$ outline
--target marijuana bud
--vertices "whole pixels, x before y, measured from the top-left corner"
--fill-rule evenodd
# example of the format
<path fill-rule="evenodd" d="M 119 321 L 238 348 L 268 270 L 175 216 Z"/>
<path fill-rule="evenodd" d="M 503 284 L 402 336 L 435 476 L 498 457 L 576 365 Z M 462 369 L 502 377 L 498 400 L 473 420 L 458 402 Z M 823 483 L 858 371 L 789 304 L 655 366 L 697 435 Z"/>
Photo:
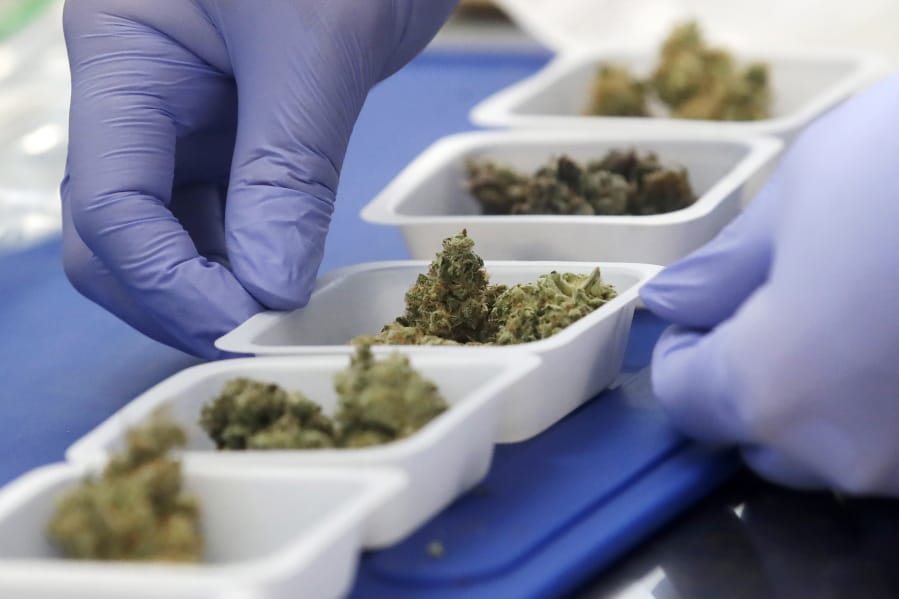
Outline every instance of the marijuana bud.
<path fill-rule="evenodd" d="M 321 407 L 298 392 L 288 392 L 278 385 L 243 378 L 229 381 L 219 395 L 203 406 L 199 423 L 220 449 L 244 450 L 309 449 L 361 447 L 388 443 L 413 433 L 446 409 L 447 405 L 436 386 L 413 369 L 407 359 L 396 353 L 380 361 L 374 360 L 370 348 L 365 345 L 359 347 L 348 368 L 336 373 L 334 380 L 338 398 L 337 412 L 333 419 L 322 412 Z"/>
<path fill-rule="evenodd" d="M 485 213 L 587 215 L 642 215 L 663 213 L 683 208 L 693 203 L 695 198 L 685 169 L 667 169 L 661 166 L 653 153 L 639 154 L 632 150 L 625 152 L 615 150 L 610 152 L 602 159 L 582 165 L 566 156 L 552 159 L 529 177 L 484 159 L 470 161 L 468 189 L 484 207 Z M 482 184 L 491 174 L 497 172 L 506 173 L 516 181 L 514 190 L 502 194 L 502 183 L 498 178 L 486 187 Z M 484 188 L 490 190 L 486 202 L 480 194 Z M 498 198 L 504 198 L 504 205 Z"/>
<path fill-rule="evenodd" d="M 501 345 L 524 343 L 543 339 L 555 334 L 592 312 L 618 295 L 613 287 L 602 282 L 600 269 L 596 268 L 588 275 L 552 272 L 539 278 L 537 283 L 513 286 L 497 298 L 491 317 L 496 322 L 498 330 L 495 343 Z"/>
<path fill-rule="evenodd" d="M 439 337 L 460 343 L 483 341 L 491 333 L 487 324 L 491 301 L 503 290 L 490 285 L 483 267 L 483 260 L 472 250 L 474 243 L 464 230 L 460 235 L 444 240 L 442 249 L 431 263 L 427 274 L 421 274 L 406 295 L 406 309 L 404 315 L 396 320 L 399 325 L 416 329 L 424 335 Z"/>
<path fill-rule="evenodd" d="M 275 384 L 242 378 L 228 381 L 219 395 L 204 406 L 201 412 L 200 425 L 220 449 L 279 449 L 324 448 L 335 446 L 335 433 L 332 423 L 322 412 L 320 406 L 298 392 L 290 393 Z"/>
<path fill-rule="evenodd" d="M 201 560 L 203 545 L 199 522 L 200 511 L 196 499 L 182 494 L 182 476 L 180 463 L 167 457 L 169 451 L 186 443 L 184 430 L 157 414 L 146 425 L 132 429 L 127 433 L 127 449 L 110 460 L 99 479 L 90 478 L 60 497 L 47 529 L 48 538 L 68 558 L 102 560 L 197 562 Z"/>
<path fill-rule="evenodd" d="M 697 23 L 687 22 L 674 28 L 662 46 L 658 63 L 648 81 L 642 83 L 623 67 L 604 66 L 595 79 L 589 114 L 610 116 L 648 116 L 648 114 L 622 115 L 619 106 L 632 103 L 637 89 L 642 90 L 644 107 L 650 92 L 670 109 L 671 117 L 678 118 L 735 121 L 758 120 L 770 116 L 771 95 L 768 66 L 762 63 L 754 63 L 740 70 L 731 54 L 722 49 L 707 46 Z"/>
<path fill-rule="evenodd" d="M 627 117 L 640 117 L 649 116 L 646 84 L 635 78 L 628 69 L 622 67 L 606 65 L 601 67 L 593 83 L 591 104 L 588 110 L 588 114 Z"/>
<path fill-rule="evenodd" d="M 487 287 L 483 296 L 486 308 L 486 316 L 472 336 L 480 341 L 466 343 L 493 344 L 505 345 L 530 342 L 545 338 L 554 334 L 603 305 L 618 294 L 613 287 L 602 282 L 599 269 L 595 269 L 590 275 L 554 272 L 540 277 L 536 283 L 514 285 L 509 287 L 489 285 L 485 272 L 482 280 Z M 402 317 L 384 327 L 378 335 L 356 338 L 351 342 L 366 346 L 373 343 L 429 345 L 434 344 L 447 344 L 448 340 L 438 335 L 424 332 L 421 328 L 407 325 Z M 470 241 L 464 231 L 461 235 L 445 240 L 444 247 L 454 247 L 453 240 Z M 446 252 L 437 255 L 440 261 L 453 260 L 452 254 Z M 469 245 L 467 251 L 475 256 L 479 264 L 483 264 Z M 360 353 L 356 360 L 363 365 L 365 360 Z M 452 320 L 459 315 L 448 314 L 445 319 Z M 456 340 L 449 340 L 450 344 L 464 343 Z M 454 306 L 446 306 L 439 309 L 449 310 Z M 466 252 L 465 259 L 471 260 Z M 405 300 L 410 301 L 410 293 Z"/>
<path fill-rule="evenodd" d="M 469 191 L 479 200 L 485 215 L 506 214 L 513 213 L 515 206 L 526 204 L 530 185 L 530 179 L 510 168 L 505 167 L 488 160 L 468 159 L 466 163 L 466 173 Z"/>
<path fill-rule="evenodd" d="M 423 377 L 412 368 L 407 357 L 395 352 L 381 361 L 374 360 L 370 347 L 365 345 L 358 347 L 349 367 L 335 375 L 335 386 L 339 399 L 335 420 L 340 428 L 342 444 L 347 447 L 361 447 L 384 443 L 405 437 L 415 432 L 447 409 L 447 405 L 434 384 Z"/>

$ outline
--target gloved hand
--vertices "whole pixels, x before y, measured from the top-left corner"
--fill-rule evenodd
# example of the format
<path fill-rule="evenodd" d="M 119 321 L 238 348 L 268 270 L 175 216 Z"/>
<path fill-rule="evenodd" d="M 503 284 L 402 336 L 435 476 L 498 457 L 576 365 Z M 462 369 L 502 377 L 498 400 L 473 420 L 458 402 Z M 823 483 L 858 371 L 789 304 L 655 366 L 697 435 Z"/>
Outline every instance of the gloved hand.
<path fill-rule="evenodd" d="M 705 247 L 663 271 L 640 294 L 651 311 L 678 325 L 665 333 L 654 351 L 652 379 L 656 395 L 673 420 L 689 434 L 706 441 L 740 445 L 747 464 L 767 478 L 798 487 L 830 487 L 849 493 L 899 495 L 899 142 L 899 77 L 893 77 L 847 102 L 812 125 L 795 143 L 770 181 L 746 213 Z"/>
<path fill-rule="evenodd" d="M 400 68 L 426 45 L 454 7 L 456 0 L 69 0 L 65 6 L 64 26 L 72 73 L 69 157 L 62 187 L 64 264 L 67 275 L 80 292 L 154 339 L 205 357 L 218 357 L 213 340 L 264 308 L 293 309 L 306 304 L 322 255 L 341 167 L 352 128 L 371 86 Z"/>

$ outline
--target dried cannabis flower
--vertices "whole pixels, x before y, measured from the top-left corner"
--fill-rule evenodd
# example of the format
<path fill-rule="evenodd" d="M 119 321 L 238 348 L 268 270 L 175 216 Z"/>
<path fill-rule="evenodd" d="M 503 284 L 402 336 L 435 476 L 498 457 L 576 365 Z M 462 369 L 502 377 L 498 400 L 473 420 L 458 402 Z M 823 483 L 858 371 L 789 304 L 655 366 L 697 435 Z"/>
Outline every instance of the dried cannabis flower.
<path fill-rule="evenodd" d="M 617 294 L 612 286 L 602 283 L 598 267 L 589 275 L 551 273 L 543 276 L 534 284 L 521 284 L 510 286 L 489 286 L 486 272 L 479 268 L 478 280 L 483 282 L 488 290 L 484 295 L 487 318 L 481 325 L 484 329 L 471 336 L 478 339 L 476 343 L 504 345 L 531 342 L 551 336 L 613 299 Z M 378 335 L 356 338 L 352 343 L 368 343 L 430 345 L 436 343 L 446 343 L 446 339 L 405 323 L 405 317 L 400 317 L 396 322 L 389 324 Z M 479 257 L 471 251 L 470 240 L 464 233 L 444 241 L 444 251 L 438 254 L 434 261 L 444 263 L 455 258 L 447 250 L 464 240 L 469 251 L 482 264 Z M 447 314 L 441 316 L 441 320 L 453 320 L 459 315 Z M 449 311 L 454 305 L 444 304 L 434 309 Z M 416 296 L 410 292 L 406 297 L 407 302 Z"/>
<path fill-rule="evenodd" d="M 419 276 L 416 282 L 406 295 L 406 309 L 404 315 L 396 320 L 398 325 L 415 329 L 424 335 L 446 339 L 457 343 L 482 342 L 492 335 L 488 320 L 490 307 L 495 298 L 505 288 L 490 285 L 483 267 L 483 260 L 472 250 L 474 243 L 464 230 L 460 235 L 446 239 L 443 243 L 443 249 L 431 264 L 427 273 Z"/>
<path fill-rule="evenodd" d="M 127 448 L 125 452 L 112 458 L 99 479 L 88 479 L 61 497 L 47 529 L 48 538 L 66 557 L 77 559 L 181 562 L 200 562 L 203 551 L 203 543 L 200 531 L 198 502 L 182 494 L 182 476 L 180 463 L 165 456 L 169 451 L 186 443 L 186 436 L 182 429 L 157 414 L 144 426 L 132 429 L 127 433 Z"/>
<path fill-rule="evenodd" d="M 591 114 L 626 117 L 640 117 L 649 116 L 646 85 L 637 79 L 625 68 L 614 66 L 602 66 L 593 84 L 591 108 L 587 111 Z"/>
<path fill-rule="evenodd" d="M 540 277 L 536 283 L 512 286 L 498 298 L 490 317 L 497 323 L 498 331 L 495 343 L 501 345 L 514 344 L 539 340 L 557 333 L 614 298 L 617 294 L 611 286 L 602 283 L 600 271 L 597 267 L 590 275 L 554 272 Z"/>
<path fill-rule="evenodd" d="M 675 28 L 663 44 L 659 61 L 650 79 L 645 82 L 638 81 L 625 67 L 605 66 L 600 69 L 595 81 L 589 114 L 612 116 L 642 116 L 637 114 L 622 114 L 620 105 L 634 106 L 636 90 L 641 90 L 644 108 L 651 92 L 669 108 L 671 117 L 678 118 L 735 121 L 759 120 L 770 116 L 771 94 L 768 67 L 763 63 L 753 63 L 740 70 L 732 56 L 724 50 L 707 46 L 696 22 L 688 22 Z"/>
<path fill-rule="evenodd" d="M 298 392 L 289 393 L 276 384 L 243 379 L 230 380 L 219 395 L 204 406 L 201 413 L 200 424 L 221 449 L 243 450 L 308 449 L 369 446 L 387 443 L 413 433 L 448 408 L 436 386 L 413 369 L 407 359 L 397 354 L 375 362 L 368 346 L 358 348 L 348 368 L 336 374 L 334 380 L 339 399 L 336 415 L 333 420 L 322 412 L 321 407 Z"/>
<path fill-rule="evenodd" d="M 331 421 L 322 412 L 320 406 L 299 393 L 289 393 L 277 385 L 241 378 L 227 382 L 220 395 L 204 406 L 201 412 L 200 425 L 214 441 L 219 449 L 279 449 L 324 448 L 335 446 L 335 432 Z"/>
<path fill-rule="evenodd" d="M 646 215 L 670 212 L 688 206 L 694 202 L 695 198 L 685 169 L 669 169 L 662 167 L 654 153 L 641 154 L 631 150 L 626 152 L 612 151 L 600 160 L 581 165 L 566 156 L 552 159 L 531 177 L 516 172 L 510 168 L 498 165 L 487 159 L 474 159 L 467 161 L 468 189 L 481 204 L 486 214 L 620 215 Z M 506 185 L 506 181 L 515 181 L 512 185 Z"/>
<path fill-rule="evenodd" d="M 395 353 L 380 361 L 375 361 L 369 346 L 360 346 L 349 367 L 335 375 L 335 388 L 339 396 L 338 408 L 335 418 L 341 432 L 341 444 L 345 447 L 361 447 L 386 443 L 412 434 L 447 409 L 447 405 L 434 384 L 423 377 L 411 367 L 407 357 Z"/>

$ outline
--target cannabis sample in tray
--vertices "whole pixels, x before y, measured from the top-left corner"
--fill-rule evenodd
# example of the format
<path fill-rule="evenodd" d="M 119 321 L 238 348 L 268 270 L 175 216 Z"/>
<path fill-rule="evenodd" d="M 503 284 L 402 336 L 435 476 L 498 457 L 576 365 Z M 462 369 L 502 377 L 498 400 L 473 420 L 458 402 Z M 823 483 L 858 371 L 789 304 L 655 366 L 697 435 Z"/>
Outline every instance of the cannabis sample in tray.
<path fill-rule="evenodd" d="M 536 282 L 509 286 L 490 284 L 482 259 L 473 251 L 474 243 L 464 232 L 444 241 L 442 251 L 437 254 L 427 273 L 419 275 L 416 282 L 405 295 L 406 312 L 375 335 L 358 337 L 351 342 L 365 344 L 433 345 L 485 344 L 508 345 L 540 340 L 557 333 L 616 297 L 617 293 L 611 285 L 603 283 L 599 268 L 586 275 L 552 272 L 540 277 Z"/>
<path fill-rule="evenodd" d="M 696 22 L 689 22 L 675 28 L 664 43 L 655 70 L 648 79 L 639 79 L 625 67 L 618 65 L 601 66 L 594 82 L 587 114 L 606 116 L 626 116 L 630 117 L 669 116 L 675 118 L 727 121 L 748 121 L 769 118 L 771 111 L 771 95 L 769 69 L 767 64 L 756 61 L 741 68 L 732 55 L 723 49 L 708 46 Z M 653 110 L 653 105 L 659 106 L 662 110 Z"/>
<path fill-rule="evenodd" d="M 102 560 L 187 562 L 199 562 L 204 551 L 199 522 L 200 511 L 196 499 L 182 494 L 182 475 L 180 462 L 167 457 L 168 451 L 185 444 L 186 436 L 181 428 L 157 414 L 144 426 L 131 429 L 127 434 L 127 447 L 124 452 L 111 458 L 100 478 L 90 478 L 60 497 L 47 529 L 48 539 L 68 558 Z"/>
<path fill-rule="evenodd" d="M 564 155 L 550 160 L 530 176 L 485 158 L 469 159 L 466 165 L 468 190 L 481 205 L 486 215 L 649 215 L 671 212 L 690 206 L 696 199 L 685 168 L 663 168 L 654 152 L 639 153 L 634 150 L 624 151 L 611 151 L 601 159 L 581 164 Z"/>
<path fill-rule="evenodd" d="M 203 407 L 199 423 L 220 449 L 239 450 L 247 449 L 264 450 L 292 449 L 356 448 L 385 444 L 411 435 L 448 408 L 436 386 L 413 369 L 407 358 L 399 354 L 393 354 L 382 360 L 375 360 L 369 347 L 359 347 L 348 368 L 337 373 L 333 382 L 339 398 L 334 418 L 324 415 L 320 406 L 298 391 L 289 392 L 277 385 L 244 378 L 229 381 L 220 394 Z"/>

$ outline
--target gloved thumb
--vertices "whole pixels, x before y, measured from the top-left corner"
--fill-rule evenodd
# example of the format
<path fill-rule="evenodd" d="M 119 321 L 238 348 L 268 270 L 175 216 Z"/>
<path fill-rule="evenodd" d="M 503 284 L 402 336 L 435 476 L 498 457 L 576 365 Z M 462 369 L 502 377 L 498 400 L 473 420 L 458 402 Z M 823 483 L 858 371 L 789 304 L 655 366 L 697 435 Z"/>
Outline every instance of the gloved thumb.
<path fill-rule="evenodd" d="M 778 395 L 760 387 L 770 380 L 762 362 L 750 359 L 767 340 L 777 335 L 768 329 L 773 321 L 769 318 L 771 298 L 767 286 L 763 286 L 739 308 L 735 317 L 725 321 L 709 332 L 678 326 L 667 329 L 655 346 L 652 362 L 652 382 L 655 395 L 677 427 L 691 436 L 708 442 L 746 444 L 757 442 L 765 435 L 765 419 L 783 406 L 777 404 Z"/>
<path fill-rule="evenodd" d="M 653 313 L 670 322 L 688 327 L 709 329 L 729 318 L 750 294 L 766 280 L 772 257 L 772 239 L 777 211 L 782 209 L 776 174 L 745 212 L 727 227 L 713 240 L 690 255 L 666 268 L 641 289 L 641 297 L 645 304 Z"/>

